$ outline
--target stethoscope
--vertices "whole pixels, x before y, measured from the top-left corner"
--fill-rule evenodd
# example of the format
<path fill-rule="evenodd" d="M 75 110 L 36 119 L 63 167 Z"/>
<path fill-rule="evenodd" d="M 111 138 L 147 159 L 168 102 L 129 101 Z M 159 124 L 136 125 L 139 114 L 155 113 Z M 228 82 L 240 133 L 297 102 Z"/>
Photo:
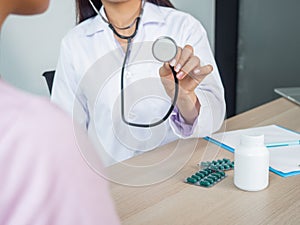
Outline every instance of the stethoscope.
<path fill-rule="evenodd" d="M 125 30 L 130 28 L 135 25 L 135 30 L 132 34 L 128 36 L 122 35 L 118 33 L 113 25 L 107 20 L 105 18 L 96 8 L 91 0 L 89 0 L 90 3 L 95 12 L 101 17 L 104 22 L 106 22 L 115 35 L 121 39 L 127 40 L 127 46 L 122 66 L 121 73 L 121 115 L 122 121 L 128 125 L 136 127 L 144 128 L 148 128 L 153 127 L 159 125 L 167 120 L 173 111 L 177 101 L 178 95 L 178 80 L 176 76 L 176 72 L 172 66 L 170 66 L 174 79 L 174 83 L 175 87 L 174 96 L 172 104 L 167 112 L 162 119 L 152 123 L 143 124 L 130 122 L 126 119 L 124 111 L 125 106 L 124 93 L 124 75 L 127 62 L 129 55 L 130 50 L 132 43 L 132 39 L 136 36 L 141 18 L 142 17 L 145 1 L 143 1 L 140 14 L 129 26 L 123 27 L 116 27 L 121 30 Z M 152 53 L 155 59 L 163 63 L 168 62 L 175 58 L 177 54 L 177 44 L 172 38 L 165 36 L 159 38 L 152 44 Z"/>

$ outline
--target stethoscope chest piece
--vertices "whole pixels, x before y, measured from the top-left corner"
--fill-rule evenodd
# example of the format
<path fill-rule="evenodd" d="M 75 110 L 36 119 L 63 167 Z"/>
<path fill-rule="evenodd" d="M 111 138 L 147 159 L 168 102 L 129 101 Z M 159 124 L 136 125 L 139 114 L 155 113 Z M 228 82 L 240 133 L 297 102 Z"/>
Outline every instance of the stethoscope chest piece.
<path fill-rule="evenodd" d="M 169 62 L 174 58 L 176 57 L 177 53 L 177 45 L 175 41 L 171 38 L 166 36 L 162 36 L 155 40 L 155 41 L 152 46 L 152 53 L 155 59 L 161 62 Z"/>

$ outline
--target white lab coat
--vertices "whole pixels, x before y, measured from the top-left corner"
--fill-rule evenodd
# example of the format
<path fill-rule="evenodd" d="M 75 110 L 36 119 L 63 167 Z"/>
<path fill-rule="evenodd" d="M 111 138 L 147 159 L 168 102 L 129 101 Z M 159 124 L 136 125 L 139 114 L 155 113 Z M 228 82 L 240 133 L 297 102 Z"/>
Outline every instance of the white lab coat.
<path fill-rule="evenodd" d="M 200 113 L 193 125 L 186 124 L 176 109 L 170 118 L 162 124 L 153 128 L 143 128 L 129 127 L 121 121 L 120 110 L 120 71 L 124 55 L 118 42 L 114 39 L 112 31 L 104 21 L 98 16 L 87 20 L 78 25 L 68 33 L 62 42 L 60 56 L 55 75 L 51 99 L 73 116 L 76 121 L 84 125 L 94 143 L 99 149 L 106 165 L 121 161 L 143 152 L 172 141 L 180 137 L 184 138 L 191 137 L 203 137 L 219 129 L 224 119 L 225 111 L 224 91 L 216 64 L 209 45 L 206 32 L 200 23 L 190 15 L 171 8 L 157 6 L 150 3 L 146 3 L 137 34 L 134 39 L 129 61 L 125 74 L 125 93 L 126 116 L 128 120 L 147 123 L 163 116 L 169 108 L 170 100 L 165 93 L 159 78 L 158 70 L 161 64 L 155 61 L 151 53 L 151 43 L 161 36 L 168 36 L 174 39 L 179 47 L 183 47 L 188 44 L 194 47 L 194 53 L 206 64 L 212 64 L 214 71 L 201 82 L 195 91 L 201 105 Z M 99 11 L 105 16 L 103 8 Z"/>

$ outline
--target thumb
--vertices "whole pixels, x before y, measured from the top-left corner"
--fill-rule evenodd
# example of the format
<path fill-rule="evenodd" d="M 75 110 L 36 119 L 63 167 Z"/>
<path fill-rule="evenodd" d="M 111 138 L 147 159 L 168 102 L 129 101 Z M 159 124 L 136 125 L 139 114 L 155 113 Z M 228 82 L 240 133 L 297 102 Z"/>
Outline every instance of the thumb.
<path fill-rule="evenodd" d="M 161 77 L 165 77 L 173 73 L 172 72 L 172 71 L 170 67 L 169 63 L 164 63 L 162 67 L 160 68 L 159 73 Z"/>

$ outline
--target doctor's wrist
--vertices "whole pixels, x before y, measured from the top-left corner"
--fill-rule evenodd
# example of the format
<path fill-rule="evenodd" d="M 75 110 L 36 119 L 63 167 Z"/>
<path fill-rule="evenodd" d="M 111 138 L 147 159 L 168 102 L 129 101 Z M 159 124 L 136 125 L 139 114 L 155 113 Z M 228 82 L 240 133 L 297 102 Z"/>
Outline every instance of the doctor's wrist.
<path fill-rule="evenodd" d="M 193 124 L 196 119 L 199 115 L 201 105 L 195 93 L 194 92 L 189 94 L 183 95 L 179 95 L 178 98 L 177 104 L 176 104 L 182 117 L 185 119 L 186 123 L 191 124 Z"/>

